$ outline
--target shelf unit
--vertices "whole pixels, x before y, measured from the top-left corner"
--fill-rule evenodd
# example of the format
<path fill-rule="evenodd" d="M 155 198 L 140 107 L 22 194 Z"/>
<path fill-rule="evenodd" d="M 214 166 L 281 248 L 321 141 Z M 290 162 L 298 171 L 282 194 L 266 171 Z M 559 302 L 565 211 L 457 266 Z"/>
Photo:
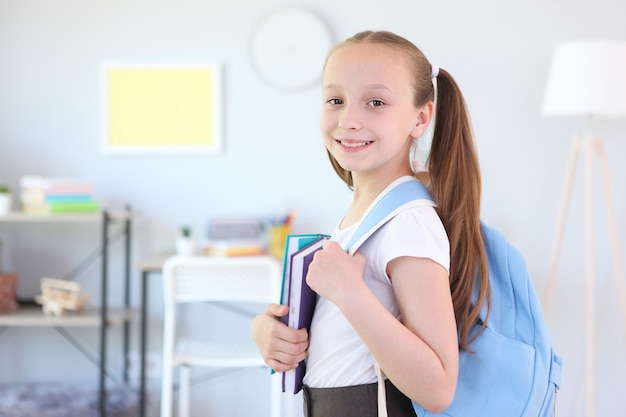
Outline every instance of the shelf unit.
<path fill-rule="evenodd" d="M 100 309 L 87 309 L 79 314 L 73 314 L 65 316 L 47 316 L 42 314 L 42 308 L 39 306 L 21 306 L 17 312 L 7 314 L 7 313 L 0 314 L 0 326 L 11 327 L 54 327 L 58 326 L 65 327 L 98 327 L 101 323 Z M 124 309 L 109 309 L 107 324 L 109 326 L 119 326 L 132 319 L 134 315 L 132 311 Z"/>
<path fill-rule="evenodd" d="M 15 313 L 0 314 L 0 327 L 51 327 L 56 329 L 84 354 L 88 357 L 88 351 L 75 343 L 63 329 L 70 327 L 90 327 L 99 328 L 99 343 L 97 360 L 99 367 L 99 409 L 101 417 L 106 417 L 106 388 L 107 328 L 111 326 L 123 326 L 123 343 L 124 365 L 123 376 L 124 382 L 128 383 L 127 363 L 129 350 L 130 328 L 130 321 L 134 313 L 130 307 L 130 251 L 132 214 L 129 208 L 118 212 L 104 211 L 100 213 L 80 214 L 71 214 L 37 215 L 18 212 L 13 212 L 0 216 L 0 223 L 101 223 L 101 234 L 99 251 L 101 268 L 100 277 L 100 307 L 96 309 L 87 309 L 83 313 L 57 317 L 44 315 L 40 307 L 21 306 Z M 120 226 L 124 247 L 124 308 L 116 309 L 110 309 L 108 305 L 108 272 L 110 235 L 111 228 L 116 224 Z"/>

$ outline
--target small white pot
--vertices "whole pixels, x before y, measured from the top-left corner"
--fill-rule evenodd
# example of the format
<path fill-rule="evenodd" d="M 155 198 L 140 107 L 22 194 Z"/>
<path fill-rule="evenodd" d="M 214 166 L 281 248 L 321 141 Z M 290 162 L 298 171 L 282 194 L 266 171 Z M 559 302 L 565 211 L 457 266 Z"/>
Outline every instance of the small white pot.
<path fill-rule="evenodd" d="M 192 238 L 180 237 L 176 241 L 176 251 L 177 255 L 184 256 L 193 256 L 195 253 L 195 242 Z"/>
<path fill-rule="evenodd" d="M 11 211 L 12 199 L 11 195 L 7 193 L 0 193 L 0 215 L 4 215 L 9 213 Z"/>

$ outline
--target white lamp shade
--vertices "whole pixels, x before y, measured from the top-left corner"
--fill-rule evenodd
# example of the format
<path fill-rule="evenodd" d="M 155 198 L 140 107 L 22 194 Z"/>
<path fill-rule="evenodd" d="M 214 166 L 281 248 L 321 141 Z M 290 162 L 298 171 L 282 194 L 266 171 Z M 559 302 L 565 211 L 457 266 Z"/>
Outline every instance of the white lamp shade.
<path fill-rule="evenodd" d="M 543 114 L 550 116 L 577 116 L 600 117 L 615 117 L 626 116 L 626 41 L 580 41 L 563 43 L 557 46 L 552 63 L 543 104 Z"/>

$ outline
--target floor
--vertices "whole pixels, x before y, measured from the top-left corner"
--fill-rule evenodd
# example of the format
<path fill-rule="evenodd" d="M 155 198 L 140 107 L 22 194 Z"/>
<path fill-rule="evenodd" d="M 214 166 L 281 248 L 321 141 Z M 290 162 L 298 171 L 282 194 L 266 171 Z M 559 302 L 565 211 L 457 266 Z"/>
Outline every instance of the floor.
<path fill-rule="evenodd" d="M 54 383 L 33 383 L 31 384 L 8 385 L 0 386 L 0 417 L 99 417 L 99 390 L 95 387 Z M 138 415 L 138 389 L 127 386 L 107 388 L 107 398 L 106 413 L 107 417 L 134 417 Z"/>

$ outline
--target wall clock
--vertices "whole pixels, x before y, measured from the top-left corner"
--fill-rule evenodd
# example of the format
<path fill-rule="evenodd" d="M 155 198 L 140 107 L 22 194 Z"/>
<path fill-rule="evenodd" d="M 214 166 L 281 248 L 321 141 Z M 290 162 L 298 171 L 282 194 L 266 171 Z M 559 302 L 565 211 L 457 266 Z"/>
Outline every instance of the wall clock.
<path fill-rule="evenodd" d="M 305 9 L 293 7 L 276 10 L 262 20 L 253 32 L 251 42 L 251 51 L 253 66 L 264 80 L 275 87 L 290 90 L 307 88 L 320 81 L 322 70 L 326 56 L 332 46 L 332 39 L 329 28 L 322 19 L 315 14 Z"/>

